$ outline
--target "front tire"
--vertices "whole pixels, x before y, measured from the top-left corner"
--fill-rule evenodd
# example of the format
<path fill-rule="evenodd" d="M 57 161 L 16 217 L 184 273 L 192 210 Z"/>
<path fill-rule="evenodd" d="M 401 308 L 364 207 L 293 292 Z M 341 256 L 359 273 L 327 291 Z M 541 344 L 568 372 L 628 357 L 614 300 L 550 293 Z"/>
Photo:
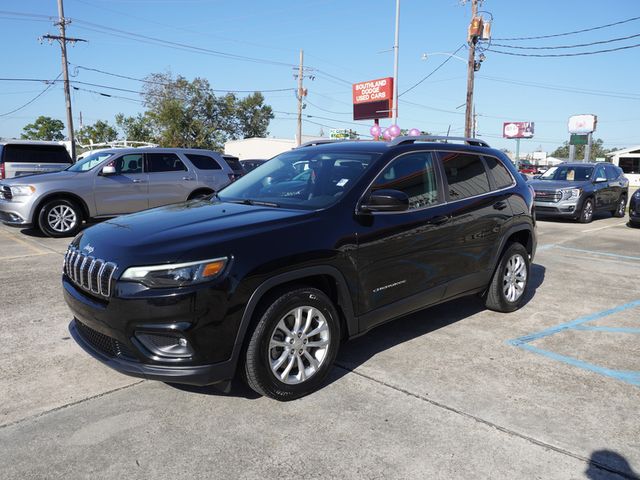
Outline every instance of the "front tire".
<path fill-rule="evenodd" d="M 589 223 L 593 220 L 594 208 L 594 204 L 592 198 L 587 198 L 584 203 L 578 219 L 580 223 Z"/>
<path fill-rule="evenodd" d="M 626 206 L 626 197 L 622 194 L 619 200 L 617 208 L 612 212 L 613 216 L 618 218 L 622 218 L 625 216 Z"/>
<path fill-rule="evenodd" d="M 47 236 L 57 238 L 70 236 L 74 236 L 81 228 L 83 217 L 81 208 L 75 202 L 65 199 L 57 199 L 47 202 L 42 208 L 38 216 L 38 225 L 41 231 Z"/>
<path fill-rule="evenodd" d="M 338 313 L 331 300 L 321 290 L 305 287 L 289 291 L 277 297 L 262 315 L 251 336 L 246 352 L 244 364 L 244 376 L 248 385 L 259 394 L 283 401 L 297 399 L 318 389 L 324 382 L 336 357 L 340 341 L 340 327 Z"/>
<path fill-rule="evenodd" d="M 512 243 L 507 248 L 503 254 L 489 286 L 486 297 L 485 305 L 489 309 L 494 311 L 506 313 L 514 311 L 522 307 L 525 299 L 525 293 L 529 282 L 530 264 L 528 253 L 524 246 L 519 243 Z"/>

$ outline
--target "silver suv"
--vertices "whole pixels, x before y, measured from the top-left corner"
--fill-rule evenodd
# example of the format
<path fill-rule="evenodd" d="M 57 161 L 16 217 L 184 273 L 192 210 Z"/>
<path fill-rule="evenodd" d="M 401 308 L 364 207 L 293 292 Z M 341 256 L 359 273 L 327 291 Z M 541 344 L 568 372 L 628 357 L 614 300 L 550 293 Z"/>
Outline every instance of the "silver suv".
<path fill-rule="evenodd" d="M 45 234 L 52 237 L 74 236 L 85 220 L 111 217 L 207 196 L 220 190 L 235 178 L 235 174 L 219 153 L 207 150 L 189 149 L 134 148 L 99 151 L 60 172 L 28 176 L 0 182 L 0 220 L 7 225 L 30 227 L 37 226 Z"/>

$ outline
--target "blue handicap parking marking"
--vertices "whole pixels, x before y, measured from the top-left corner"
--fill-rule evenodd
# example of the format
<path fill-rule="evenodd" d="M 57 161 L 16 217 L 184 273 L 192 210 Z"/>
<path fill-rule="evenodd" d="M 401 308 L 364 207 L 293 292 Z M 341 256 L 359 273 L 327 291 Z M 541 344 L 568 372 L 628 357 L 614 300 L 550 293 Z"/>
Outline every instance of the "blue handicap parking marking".
<path fill-rule="evenodd" d="M 594 331 L 627 334 L 640 334 L 640 328 L 598 326 L 584 325 L 590 322 L 627 310 L 640 307 L 640 299 L 607 310 L 584 316 L 572 321 L 562 324 L 531 334 L 509 340 L 505 343 L 519 348 L 586 370 L 637 386 L 640 386 L 640 371 L 613 370 L 572 357 L 560 354 L 531 345 L 531 342 L 569 330 Z"/>

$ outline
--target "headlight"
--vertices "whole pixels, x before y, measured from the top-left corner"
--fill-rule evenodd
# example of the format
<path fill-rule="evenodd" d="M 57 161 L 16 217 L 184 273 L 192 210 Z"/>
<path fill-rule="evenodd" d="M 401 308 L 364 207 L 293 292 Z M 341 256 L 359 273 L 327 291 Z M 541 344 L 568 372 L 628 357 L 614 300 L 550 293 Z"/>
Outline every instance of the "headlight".
<path fill-rule="evenodd" d="M 29 196 L 36 192 L 36 188 L 32 185 L 12 185 L 11 187 L 10 185 L 11 192 L 14 197 L 17 196 Z"/>
<path fill-rule="evenodd" d="M 640 199 L 640 189 L 636 191 L 633 196 L 638 199 Z"/>
<path fill-rule="evenodd" d="M 227 257 L 219 258 L 187 263 L 163 265 L 131 267 L 126 270 L 121 277 L 120 280 L 126 281 L 139 282 L 151 288 L 157 288 L 178 287 L 201 283 L 214 279 L 223 271 L 228 261 Z"/>
<path fill-rule="evenodd" d="M 581 191 L 580 189 L 563 189 L 562 192 L 562 200 L 576 199 L 580 197 Z"/>

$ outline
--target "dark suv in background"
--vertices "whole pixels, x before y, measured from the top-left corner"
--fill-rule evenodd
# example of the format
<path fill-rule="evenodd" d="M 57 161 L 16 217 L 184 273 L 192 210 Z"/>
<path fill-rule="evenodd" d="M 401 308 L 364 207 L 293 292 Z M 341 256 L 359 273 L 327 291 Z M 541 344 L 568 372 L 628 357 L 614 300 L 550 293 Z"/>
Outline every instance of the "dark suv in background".
<path fill-rule="evenodd" d="M 601 211 L 610 211 L 615 217 L 624 217 L 627 203 L 629 182 L 620 168 L 612 164 L 599 162 L 600 163 L 565 163 L 552 167 L 538 178 L 529 182 L 535 192 L 535 199 L 536 215 L 540 217 L 548 216 L 569 218 L 578 220 L 583 223 L 588 223 L 592 221 L 594 213 Z"/>
<path fill-rule="evenodd" d="M 281 400 L 295 399 L 322 386 L 342 342 L 390 320 L 460 296 L 479 294 L 489 309 L 509 313 L 523 305 L 536 243 L 532 191 L 503 153 L 476 139 L 461 139 L 463 144 L 439 143 L 440 137 L 401 137 L 389 143 L 348 141 L 301 147 L 282 154 L 218 192 L 217 196 L 120 217 L 86 229 L 75 238 L 66 253 L 62 280 L 65 299 L 74 316 L 69 328 L 75 340 L 90 354 L 121 373 L 170 382 L 204 385 L 231 380 L 239 369 L 249 386 L 259 393 Z"/>

